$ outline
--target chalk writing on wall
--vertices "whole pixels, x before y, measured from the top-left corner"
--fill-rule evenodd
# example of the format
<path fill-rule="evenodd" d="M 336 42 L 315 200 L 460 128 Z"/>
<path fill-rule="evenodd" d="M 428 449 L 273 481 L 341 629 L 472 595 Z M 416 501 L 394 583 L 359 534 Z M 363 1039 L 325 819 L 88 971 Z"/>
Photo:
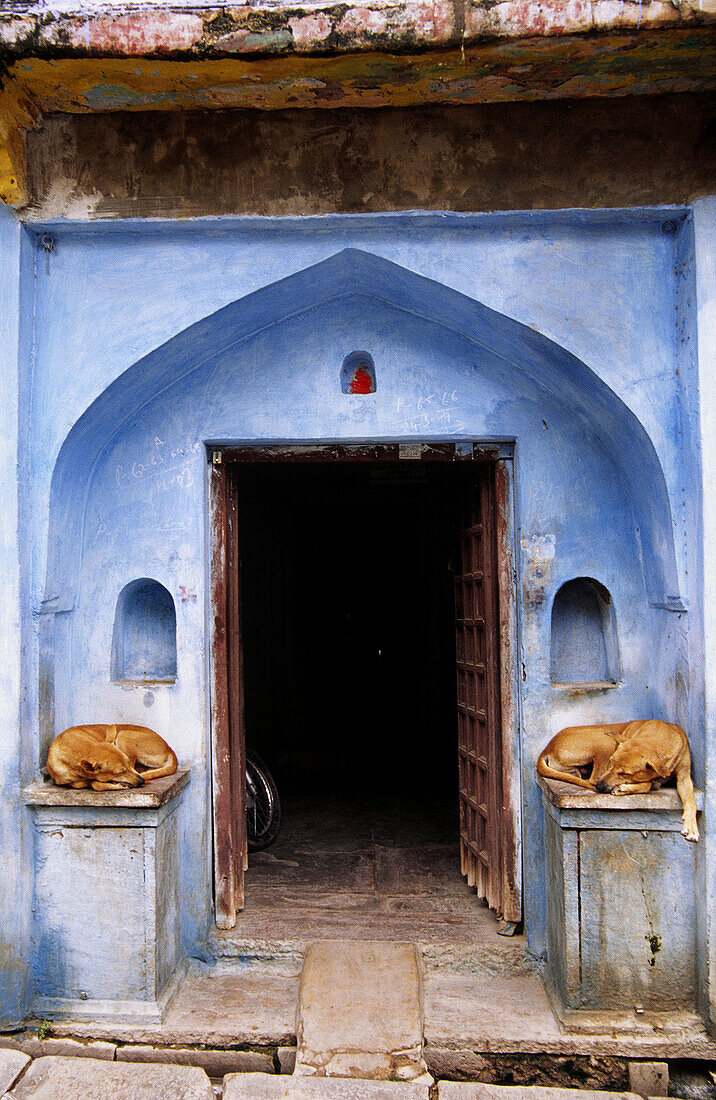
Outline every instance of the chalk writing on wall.
<path fill-rule="evenodd" d="M 187 523 L 184 521 L 179 519 L 175 519 L 157 525 L 156 530 L 163 533 L 170 533 L 183 532 L 189 530 Z"/>
<path fill-rule="evenodd" d="M 459 403 L 457 391 L 437 391 L 423 393 L 412 402 L 403 397 L 397 399 L 396 410 L 401 421 L 400 430 L 403 434 L 418 434 L 428 431 L 458 432 L 465 429 L 465 425 L 456 408 Z"/>
<path fill-rule="evenodd" d="M 173 488 L 188 489 L 195 483 L 195 477 L 189 465 L 203 451 L 203 444 L 199 440 L 188 439 L 172 447 L 155 435 L 153 442 L 153 448 L 129 465 L 116 464 L 114 474 L 116 485 L 120 488 L 126 488 L 134 483 L 147 479 L 152 479 L 155 488 L 162 492 Z"/>

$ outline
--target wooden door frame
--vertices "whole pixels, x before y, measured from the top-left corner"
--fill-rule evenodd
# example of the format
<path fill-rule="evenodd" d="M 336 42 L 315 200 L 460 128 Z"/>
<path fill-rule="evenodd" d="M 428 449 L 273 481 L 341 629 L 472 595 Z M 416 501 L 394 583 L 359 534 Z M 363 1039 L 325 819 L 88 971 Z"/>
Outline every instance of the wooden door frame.
<path fill-rule="evenodd" d="M 210 549 L 209 670 L 212 777 L 214 898 L 215 924 L 220 929 L 235 928 L 238 910 L 243 907 L 242 874 L 246 857 L 245 846 L 235 827 L 234 816 L 239 803 L 240 761 L 232 760 L 232 722 L 243 721 L 241 698 L 230 705 L 230 663 L 228 622 L 237 620 L 229 578 L 232 533 L 230 529 L 230 469 L 233 464 L 264 462 L 376 462 L 425 461 L 491 463 L 495 468 L 500 674 L 500 713 L 502 750 L 503 842 L 505 846 L 502 919 L 513 923 L 522 919 L 520 747 L 517 660 L 518 646 L 513 445 L 464 442 L 397 442 L 351 443 L 260 444 L 241 446 L 208 446 L 208 497 Z"/>
<path fill-rule="evenodd" d="M 220 461 L 221 453 L 213 450 L 210 455 L 208 496 L 210 553 L 210 617 L 208 627 L 210 634 L 210 732 L 212 756 L 213 854 L 215 923 L 221 929 L 234 928 L 241 900 L 238 896 L 238 864 L 234 834 L 233 791 L 231 768 L 231 725 L 229 699 L 230 679 L 228 581 L 229 576 L 228 483 L 227 469 Z"/>
<path fill-rule="evenodd" d="M 522 919 L 523 890 L 522 885 L 522 829 L 520 708 L 518 664 L 517 569 L 516 544 L 516 503 L 513 456 L 497 458 L 495 465 L 495 482 L 498 600 L 498 632 L 500 683 L 500 711 L 502 755 L 503 829 L 503 849 L 502 920 L 517 925 Z"/>

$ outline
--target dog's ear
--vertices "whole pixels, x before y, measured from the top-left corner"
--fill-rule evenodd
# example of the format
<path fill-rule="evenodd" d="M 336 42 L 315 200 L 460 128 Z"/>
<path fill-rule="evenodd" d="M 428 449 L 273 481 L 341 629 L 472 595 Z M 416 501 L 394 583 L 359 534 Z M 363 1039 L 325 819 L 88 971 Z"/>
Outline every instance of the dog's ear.
<path fill-rule="evenodd" d="M 80 766 L 85 773 L 94 774 L 98 768 L 98 764 L 90 760 L 85 758 L 80 761 Z"/>
<path fill-rule="evenodd" d="M 645 757 L 645 764 L 653 769 L 659 777 L 666 778 L 670 776 L 673 769 L 664 760 L 657 757 L 652 759 Z"/>

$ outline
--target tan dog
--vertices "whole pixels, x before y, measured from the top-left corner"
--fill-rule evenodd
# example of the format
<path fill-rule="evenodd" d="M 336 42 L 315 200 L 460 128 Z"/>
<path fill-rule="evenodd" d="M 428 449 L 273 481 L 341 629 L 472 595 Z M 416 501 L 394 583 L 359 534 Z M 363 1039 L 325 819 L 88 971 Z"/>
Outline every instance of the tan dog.
<path fill-rule="evenodd" d="M 147 781 L 173 774 L 177 769 L 177 758 L 174 752 L 158 734 L 146 727 L 130 725 L 109 725 L 100 724 L 70 727 L 56 737 L 49 748 L 47 767 L 54 784 L 81 789 L 91 787 L 98 791 L 139 787 Z M 148 770 L 138 771 L 137 765 Z"/>
<path fill-rule="evenodd" d="M 575 784 L 587 789 L 617 794 L 644 793 L 658 788 L 673 775 L 676 780 L 676 785 L 683 807 L 682 836 L 695 843 L 699 837 L 693 786 L 691 778 L 691 761 L 689 745 L 684 731 L 678 726 L 658 720 L 643 720 L 626 723 L 570 727 L 561 731 L 553 737 L 538 759 L 537 770 L 541 776 Z"/>

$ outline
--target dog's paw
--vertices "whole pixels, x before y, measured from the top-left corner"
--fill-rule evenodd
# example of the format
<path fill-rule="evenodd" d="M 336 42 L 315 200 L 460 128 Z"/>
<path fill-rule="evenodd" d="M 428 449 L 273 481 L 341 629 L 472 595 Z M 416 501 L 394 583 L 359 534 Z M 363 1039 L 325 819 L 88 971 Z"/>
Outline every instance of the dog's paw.
<path fill-rule="evenodd" d="M 697 842 L 699 839 L 699 831 L 696 822 L 687 822 L 685 821 L 681 830 L 681 834 L 688 842 Z"/>

